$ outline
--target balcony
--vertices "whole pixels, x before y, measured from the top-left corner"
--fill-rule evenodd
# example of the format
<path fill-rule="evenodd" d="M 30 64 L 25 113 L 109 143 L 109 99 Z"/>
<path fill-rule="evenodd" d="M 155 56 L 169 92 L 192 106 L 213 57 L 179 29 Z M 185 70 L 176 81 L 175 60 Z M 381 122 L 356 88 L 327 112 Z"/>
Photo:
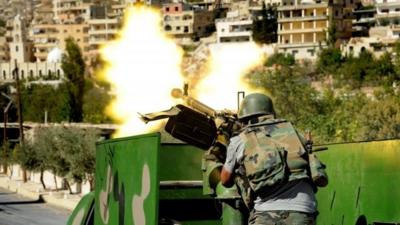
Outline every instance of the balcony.
<path fill-rule="evenodd" d="M 326 31 L 327 28 L 310 28 L 308 29 L 299 29 L 283 30 L 278 30 L 278 35 L 287 34 L 305 33 L 309 33 L 322 32 Z"/>
<path fill-rule="evenodd" d="M 309 21 L 324 20 L 328 20 L 328 16 L 322 15 L 320 16 L 312 16 L 296 17 L 291 17 L 279 18 L 278 20 L 279 24 L 281 22 L 290 22 L 299 21 L 297 22 L 304 21 Z"/>
<path fill-rule="evenodd" d="M 89 35 L 113 35 L 117 33 L 119 31 L 116 29 L 97 29 L 99 30 L 90 29 L 88 32 Z"/>
<path fill-rule="evenodd" d="M 280 6 L 278 7 L 278 11 L 287 11 L 291 10 L 306 9 L 311 9 L 324 8 L 328 8 L 328 3 L 319 3 L 317 4 L 300 4 L 296 5 Z"/>

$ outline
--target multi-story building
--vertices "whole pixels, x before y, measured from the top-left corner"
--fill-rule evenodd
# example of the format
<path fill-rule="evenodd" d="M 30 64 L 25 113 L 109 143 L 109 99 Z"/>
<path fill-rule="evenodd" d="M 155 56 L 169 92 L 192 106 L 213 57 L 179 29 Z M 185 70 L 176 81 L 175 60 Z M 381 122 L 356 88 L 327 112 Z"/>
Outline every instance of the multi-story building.
<path fill-rule="evenodd" d="M 34 54 L 38 62 L 43 62 L 47 60 L 48 53 L 55 48 L 65 49 L 65 40 L 72 37 L 81 49 L 85 60 L 89 60 L 89 37 L 88 35 L 89 25 L 85 23 L 80 24 L 37 24 L 33 26 L 33 38 L 35 49 L 36 50 Z"/>
<path fill-rule="evenodd" d="M 330 0 L 330 7 L 332 7 L 332 14 L 331 19 L 332 26 L 336 26 L 336 37 L 341 40 L 347 40 L 351 38 L 353 29 L 352 30 L 353 24 L 353 20 L 356 19 L 356 18 L 353 12 L 360 4 L 361 0 Z"/>
<path fill-rule="evenodd" d="M 332 9 L 327 2 L 311 2 L 308 4 L 301 4 L 296 1 L 295 4 L 288 4 L 284 1 L 283 6 L 278 7 L 278 41 L 279 51 L 292 54 L 296 57 L 303 58 L 303 57 L 312 58 L 316 58 L 316 52 L 320 46 L 326 45 L 327 35 L 327 31 L 329 28 L 330 22 L 330 18 L 332 14 Z"/>
<path fill-rule="evenodd" d="M 369 29 L 375 25 L 375 17 L 374 17 L 376 12 L 375 8 L 362 8 L 360 9 L 355 9 L 353 13 L 355 17 L 355 19 L 353 19 L 353 32 L 352 36 L 355 37 L 367 37 L 369 32 Z"/>
<path fill-rule="evenodd" d="M 54 18 L 54 14 L 53 5 L 51 0 L 42 0 L 41 3 L 35 6 L 34 15 L 32 23 L 35 24 L 52 23 Z"/>
<path fill-rule="evenodd" d="M 88 33 L 88 43 L 90 51 L 91 58 L 96 58 L 94 57 L 98 54 L 98 50 L 100 46 L 115 38 L 116 35 L 120 27 L 121 23 L 121 19 L 115 18 L 112 19 L 106 18 L 102 19 L 92 19 L 88 21 L 89 28 Z"/>
<path fill-rule="evenodd" d="M 57 24 L 58 23 L 80 23 L 89 19 L 90 17 L 90 8 L 93 4 L 89 1 L 79 0 L 55 0 L 54 9 L 55 16 L 54 18 Z"/>
<path fill-rule="evenodd" d="M 216 19 L 217 41 L 218 43 L 231 42 L 247 42 L 252 41 L 252 27 L 253 21 L 251 17 L 248 13 L 244 15 L 240 15 L 238 11 L 231 11 L 233 12 L 228 12 L 227 17 L 222 19 Z"/>
<path fill-rule="evenodd" d="M 171 3 L 167 4 L 164 4 L 162 9 L 163 15 L 163 23 L 164 31 L 168 34 L 172 35 L 178 38 L 182 38 L 189 37 L 194 39 L 206 36 L 210 34 L 215 28 L 214 21 L 214 15 L 213 11 L 209 11 L 204 9 L 199 8 L 195 8 L 188 4 L 182 3 Z"/>
<path fill-rule="evenodd" d="M 397 25 L 400 25 L 400 1 L 394 0 L 376 0 L 376 5 L 375 3 L 376 11 L 376 16 L 375 14 L 376 21 L 378 26 Z"/>

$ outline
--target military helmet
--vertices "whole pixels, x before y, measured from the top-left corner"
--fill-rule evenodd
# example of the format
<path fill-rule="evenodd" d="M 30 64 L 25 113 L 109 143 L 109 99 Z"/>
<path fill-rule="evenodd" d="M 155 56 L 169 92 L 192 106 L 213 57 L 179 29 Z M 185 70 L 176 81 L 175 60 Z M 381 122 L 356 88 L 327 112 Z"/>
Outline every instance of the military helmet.
<path fill-rule="evenodd" d="M 254 93 L 246 96 L 241 103 L 239 108 L 238 117 L 241 120 L 245 119 L 249 119 L 249 117 L 265 115 L 275 115 L 275 112 L 273 106 L 272 100 L 267 96 L 263 94 L 259 93 Z"/>

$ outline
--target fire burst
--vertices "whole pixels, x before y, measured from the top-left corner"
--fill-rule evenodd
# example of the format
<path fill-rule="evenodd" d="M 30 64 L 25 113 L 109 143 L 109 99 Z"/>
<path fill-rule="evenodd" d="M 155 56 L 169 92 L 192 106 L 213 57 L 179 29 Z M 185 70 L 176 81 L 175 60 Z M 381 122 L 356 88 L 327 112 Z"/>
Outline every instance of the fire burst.
<path fill-rule="evenodd" d="M 108 66 L 101 74 L 103 78 L 112 84 L 115 96 L 114 100 L 106 110 L 109 115 L 122 125 L 115 136 L 119 137 L 137 134 L 147 131 L 153 131 L 159 127 L 160 123 L 151 123 L 151 126 L 144 124 L 138 117 L 138 113 L 148 113 L 167 109 L 176 104 L 176 100 L 171 97 L 171 89 L 181 87 L 186 81 L 181 72 L 181 65 L 183 57 L 183 51 L 172 39 L 166 36 L 161 26 L 162 18 L 160 12 L 145 6 L 136 6 L 127 9 L 124 25 L 116 40 L 108 44 L 101 49 L 101 53 Z M 205 103 L 217 109 L 234 109 L 236 105 L 236 91 L 249 91 L 242 81 L 241 77 L 246 70 L 260 62 L 262 53 L 254 44 L 248 45 L 235 45 L 212 49 L 212 56 L 209 61 L 210 73 L 196 75 L 196 80 L 200 80 L 193 89 L 193 94 Z"/>

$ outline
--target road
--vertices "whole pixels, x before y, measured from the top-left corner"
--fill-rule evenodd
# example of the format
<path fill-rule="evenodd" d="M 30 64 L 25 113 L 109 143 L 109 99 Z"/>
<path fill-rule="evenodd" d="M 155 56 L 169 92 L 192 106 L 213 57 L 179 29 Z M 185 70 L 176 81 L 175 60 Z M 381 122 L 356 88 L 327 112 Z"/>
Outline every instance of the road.
<path fill-rule="evenodd" d="M 67 221 L 70 212 L 67 210 L 59 209 L 37 201 L 34 201 L 21 197 L 18 195 L 7 190 L 0 188 L 0 225 L 65 225 Z"/>

